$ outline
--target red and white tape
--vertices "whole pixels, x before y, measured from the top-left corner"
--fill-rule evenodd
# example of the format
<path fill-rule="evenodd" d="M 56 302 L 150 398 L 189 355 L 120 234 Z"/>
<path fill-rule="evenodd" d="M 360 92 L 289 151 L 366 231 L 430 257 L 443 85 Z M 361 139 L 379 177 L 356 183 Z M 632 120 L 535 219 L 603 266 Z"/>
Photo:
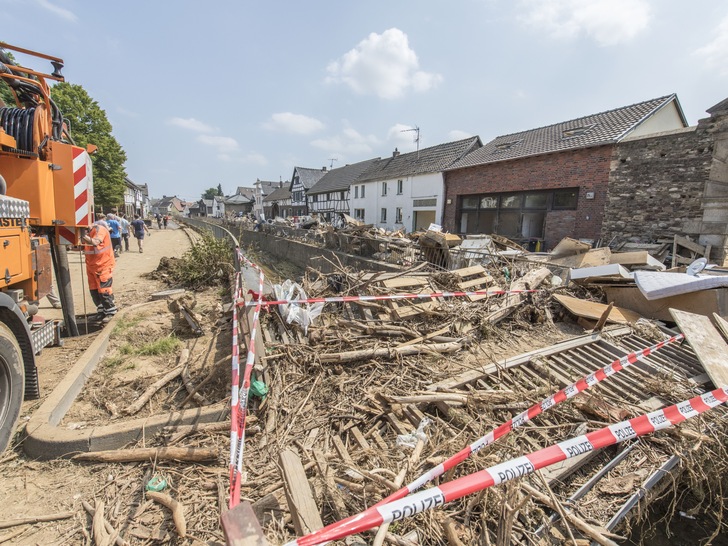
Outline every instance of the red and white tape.
<path fill-rule="evenodd" d="M 684 338 L 683 334 L 678 334 L 651 346 L 624 356 L 595 372 L 564 388 L 497 427 L 442 463 L 431 469 L 413 481 L 372 506 L 376 507 L 403 498 L 456 466 L 468 458 L 473 454 L 506 435 L 514 429 L 522 426 L 543 412 L 567 400 L 628 367 L 632 364 L 669 344 L 679 341 Z"/>
<path fill-rule="evenodd" d="M 255 342 L 263 294 L 264 276 L 263 270 L 246 258 L 238 247 L 237 251 L 239 260 L 254 268 L 259 274 L 258 298 L 250 328 L 250 337 L 247 344 L 248 348 L 245 367 L 243 372 L 242 385 L 240 385 L 237 334 L 237 306 L 234 306 L 233 315 L 233 367 L 231 409 L 231 450 L 230 473 L 230 492 L 229 507 L 232 508 L 239 504 L 243 467 L 243 460 L 245 445 L 245 431 L 251 374 L 255 360 Z M 240 298 L 242 291 L 242 276 L 239 271 L 236 276 L 236 298 Z"/>
<path fill-rule="evenodd" d="M 413 293 L 378 295 L 343 296 L 333 297 L 326 297 L 265 301 L 261 302 L 264 307 L 269 307 L 275 305 L 292 304 L 325 303 L 338 303 L 364 301 L 378 301 L 412 299 L 452 298 L 474 296 L 486 296 L 516 294 L 534 293 L 540 291 L 533 289 L 526 289 L 522 290 L 489 290 L 469 292 L 445 292 L 423 293 Z M 236 303 L 241 306 L 254 306 L 258 302 L 251 301 L 247 302 L 241 298 Z"/>
<path fill-rule="evenodd" d="M 337 522 L 315 532 L 287 543 L 286 546 L 313 546 L 363 532 L 388 522 L 400 520 L 437 507 L 498 484 L 528 475 L 538 470 L 573 457 L 664 429 L 701 414 L 728 401 L 728 385 L 668 407 L 567 440 L 524 456 L 513 459 L 486 469 L 377 507 Z"/>

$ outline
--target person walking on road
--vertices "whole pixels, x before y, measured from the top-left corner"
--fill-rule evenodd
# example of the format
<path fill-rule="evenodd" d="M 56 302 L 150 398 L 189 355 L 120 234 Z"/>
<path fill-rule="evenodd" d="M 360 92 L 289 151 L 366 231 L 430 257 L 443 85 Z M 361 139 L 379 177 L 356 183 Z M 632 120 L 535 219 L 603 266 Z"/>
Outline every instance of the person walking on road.
<path fill-rule="evenodd" d="M 134 235 L 137 240 L 139 253 L 143 253 L 143 243 L 145 235 L 145 232 L 151 236 L 151 234 L 145 223 L 138 214 L 134 216 L 134 220 L 131 222 L 131 226 L 134 232 Z"/>
<path fill-rule="evenodd" d="M 112 289 L 113 279 L 113 270 L 115 266 L 115 259 L 109 230 L 102 223 L 94 223 L 83 238 L 87 277 L 92 299 L 97 308 L 96 320 L 106 323 L 110 321 L 117 311 Z"/>
<path fill-rule="evenodd" d="M 164 215 L 163 218 L 163 223 L 164 229 L 167 229 L 168 221 L 169 221 L 169 217 L 168 215 Z"/>
<path fill-rule="evenodd" d="M 158 229 L 162 230 L 162 218 L 160 214 L 156 212 L 155 216 L 156 222 L 157 220 Z"/>
<path fill-rule="evenodd" d="M 112 214 L 109 214 L 106 219 L 106 223 L 110 234 L 111 243 L 113 251 L 114 257 L 119 257 L 121 250 L 121 225 L 116 216 Z"/>
<path fill-rule="evenodd" d="M 121 227 L 121 234 L 124 244 L 124 251 L 129 253 L 129 239 L 130 235 L 129 231 L 130 223 L 126 218 L 124 214 L 121 214 L 119 220 Z"/>

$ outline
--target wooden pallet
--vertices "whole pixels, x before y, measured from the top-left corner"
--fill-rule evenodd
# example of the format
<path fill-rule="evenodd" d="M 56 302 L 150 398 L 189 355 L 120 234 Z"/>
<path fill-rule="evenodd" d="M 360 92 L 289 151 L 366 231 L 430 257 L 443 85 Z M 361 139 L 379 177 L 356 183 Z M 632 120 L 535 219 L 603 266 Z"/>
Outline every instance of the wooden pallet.
<path fill-rule="evenodd" d="M 400 300 L 388 300 L 387 304 L 395 318 L 401 320 L 410 317 L 419 315 L 423 312 L 432 311 L 437 308 L 437 304 L 436 300 L 430 300 L 420 301 L 408 299 Z M 435 291 L 427 278 L 417 277 L 403 277 L 382 280 L 382 285 L 387 288 L 392 289 L 392 293 L 431 293 Z"/>
<path fill-rule="evenodd" d="M 460 291 L 470 292 L 486 290 L 489 286 L 494 284 L 494 280 L 490 274 L 486 272 L 485 268 L 479 264 L 474 266 L 451 271 L 461 280 L 457 285 Z M 479 295 L 475 296 L 467 296 L 467 299 L 472 302 L 487 298 L 487 295 Z"/>

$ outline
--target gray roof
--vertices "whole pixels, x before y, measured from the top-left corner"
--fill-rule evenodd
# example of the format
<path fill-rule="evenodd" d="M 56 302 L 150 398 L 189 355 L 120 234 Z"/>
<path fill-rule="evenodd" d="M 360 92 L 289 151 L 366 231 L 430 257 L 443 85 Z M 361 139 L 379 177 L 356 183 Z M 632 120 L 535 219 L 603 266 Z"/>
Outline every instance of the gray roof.
<path fill-rule="evenodd" d="M 282 182 L 270 181 L 265 181 L 259 180 L 260 189 L 263 196 L 267 196 L 280 186 Z"/>
<path fill-rule="evenodd" d="M 283 200 L 291 198 L 291 194 L 290 190 L 288 186 L 283 186 L 275 189 L 262 200 L 265 202 L 271 202 Z"/>
<path fill-rule="evenodd" d="M 674 101 L 675 105 L 684 125 L 688 125 L 675 95 L 666 96 L 552 125 L 497 137 L 451 166 L 450 170 L 501 161 L 574 149 L 613 144 L 620 141 L 650 117 Z"/>
<path fill-rule="evenodd" d="M 402 154 L 375 162 L 357 181 L 361 182 L 388 179 L 423 174 L 442 172 L 470 152 L 479 148 L 483 145 L 477 135 L 461 140 L 438 145 L 423 149 L 418 152 L 413 152 Z"/>
<path fill-rule="evenodd" d="M 247 195 L 238 193 L 225 199 L 224 202 L 227 204 L 247 204 L 251 203 L 255 201 L 254 197 L 251 195 Z"/>
<path fill-rule="evenodd" d="M 381 160 L 379 158 L 372 159 L 348 165 L 328 171 L 313 187 L 309 189 L 308 194 L 318 194 L 335 191 L 347 190 L 351 184 L 357 182 L 363 173 L 373 165 Z"/>
<path fill-rule="evenodd" d="M 296 173 L 298 173 L 300 184 L 307 190 L 314 186 L 327 172 L 325 169 L 315 169 L 299 167 L 295 167 L 291 182 L 288 189 L 292 189 L 292 185 L 295 178 Z"/>

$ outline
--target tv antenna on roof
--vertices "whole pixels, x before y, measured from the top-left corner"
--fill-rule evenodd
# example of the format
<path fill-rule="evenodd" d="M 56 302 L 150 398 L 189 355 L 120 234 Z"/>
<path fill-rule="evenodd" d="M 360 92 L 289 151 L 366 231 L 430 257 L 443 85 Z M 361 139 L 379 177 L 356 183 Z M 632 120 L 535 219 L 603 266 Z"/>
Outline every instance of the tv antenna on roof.
<path fill-rule="evenodd" d="M 328 160 L 331 162 L 330 165 L 331 170 L 333 167 L 333 163 L 334 161 L 338 161 L 338 159 L 336 158 L 329 158 Z"/>
<path fill-rule="evenodd" d="M 419 153 L 420 133 L 420 129 L 417 125 L 413 128 L 408 129 L 404 130 L 401 130 L 401 132 L 415 132 L 416 134 L 414 141 L 416 143 L 417 155 L 418 159 L 419 157 Z"/>

